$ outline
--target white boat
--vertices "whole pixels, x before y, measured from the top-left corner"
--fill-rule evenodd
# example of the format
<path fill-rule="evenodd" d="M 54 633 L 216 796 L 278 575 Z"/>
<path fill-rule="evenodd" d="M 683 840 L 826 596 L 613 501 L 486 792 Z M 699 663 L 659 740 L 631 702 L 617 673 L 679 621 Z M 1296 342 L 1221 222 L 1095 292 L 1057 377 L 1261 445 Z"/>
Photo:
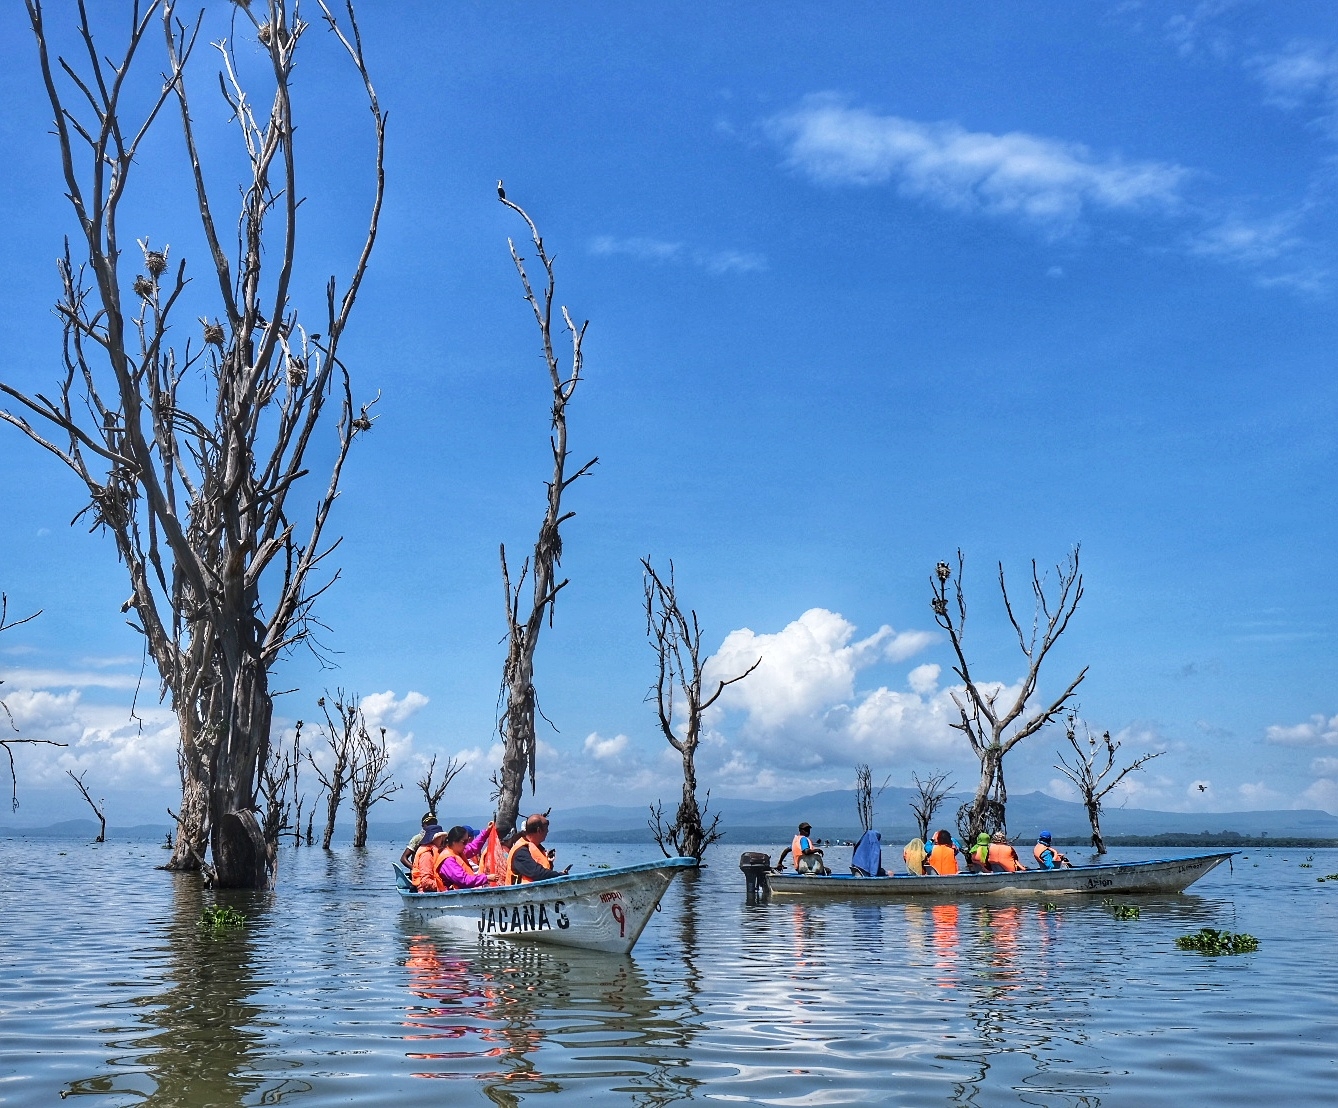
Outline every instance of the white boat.
<path fill-rule="evenodd" d="M 1231 851 L 1176 859 L 1080 866 L 1051 870 L 1031 869 L 1019 872 L 916 876 L 904 874 L 878 878 L 852 875 L 800 875 L 793 873 L 768 872 L 764 879 L 771 893 L 785 895 L 812 895 L 947 899 L 994 894 L 1026 894 L 1063 895 L 1078 894 L 1179 893 L 1238 852 Z"/>
<path fill-rule="evenodd" d="M 677 872 L 698 865 L 693 858 L 677 857 L 665 861 L 566 875 L 534 883 L 430 893 L 414 892 L 405 868 L 394 863 L 396 883 L 406 910 L 462 936 L 479 939 L 545 943 L 620 954 L 630 952 Z"/>

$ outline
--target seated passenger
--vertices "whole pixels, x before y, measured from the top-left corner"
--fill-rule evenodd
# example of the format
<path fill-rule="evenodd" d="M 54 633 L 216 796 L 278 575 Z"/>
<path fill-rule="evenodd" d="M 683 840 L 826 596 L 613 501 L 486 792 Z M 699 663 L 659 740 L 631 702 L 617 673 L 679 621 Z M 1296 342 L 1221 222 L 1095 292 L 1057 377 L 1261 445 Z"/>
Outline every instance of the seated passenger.
<path fill-rule="evenodd" d="M 829 872 L 824 863 L 822 850 L 817 848 L 810 838 L 811 824 L 804 822 L 799 824 L 798 831 L 791 844 L 792 861 L 796 874 L 814 874 L 821 875 Z"/>
<path fill-rule="evenodd" d="M 547 836 L 550 824 L 547 815 L 537 814 L 528 817 L 522 826 L 521 832 L 510 848 L 506 859 L 503 883 L 508 885 L 528 883 L 564 875 L 570 872 L 570 865 L 563 871 L 555 871 L 552 865 L 555 855 L 554 851 L 541 849 Z"/>
<path fill-rule="evenodd" d="M 981 831 L 970 848 L 967 857 L 968 871 L 972 873 L 986 873 L 991 872 L 989 860 L 989 850 L 991 839 L 989 833 Z"/>
<path fill-rule="evenodd" d="M 419 892 L 442 892 L 445 886 L 440 873 L 440 867 L 443 860 L 447 833 L 438 828 L 429 835 L 425 831 L 425 839 L 414 855 L 411 879 L 414 889 Z"/>
<path fill-rule="evenodd" d="M 437 815 L 433 812 L 429 811 L 422 816 L 420 832 L 411 838 L 400 858 L 400 862 L 407 870 L 412 867 L 415 855 L 427 835 L 430 826 L 433 830 L 433 834 L 443 829 L 437 824 Z"/>
<path fill-rule="evenodd" d="M 1042 831 L 1034 848 L 1034 855 L 1042 869 L 1056 869 L 1062 867 L 1071 867 L 1070 861 L 1063 855 L 1054 849 L 1052 843 L 1052 834 L 1048 831 Z"/>
<path fill-rule="evenodd" d="M 988 861 L 991 871 L 998 872 L 1018 872 L 1023 871 L 1027 868 L 1022 865 L 1015 849 L 1003 831 L 995 833 L 992 837 L 988 855 Z"/>
<path fill-rule="evenodd" d="M 927 855 L 925 844 L 918 836 L 909 842 L 903 851 L 903 857 L 909 873 L 919 876 L 924 875 L 924 866 Z"/>
<path fill-rule="evenodd" d="M 471 838 L 468 833 L 470 829 L 463 826 L 454 826 L 446 833 L 444 848 L 438 870 L 444 889 L 475 888 L 487 885 L 490 880 L 489 874 L 477 872 L 468 860 L 471 855 L 477 856 L 487 836 L 487 830 Z"/>
<path fill-rule="evenodd" d="M 867 830 L 853 849 L 851 870 L 854 875 L 869 877 L 887 877 L 881 861 L 881 833 L 876 830 Z"/>
<path fill-rule="evenodd" d="M 953 841 L 951 834 L 946 830 L 938 830 L 934 837 L 934 844 L 926 860 L 926 867 L 938 876 L 953 875 L 960 873 L 957 858 L 959 850 Z"/>

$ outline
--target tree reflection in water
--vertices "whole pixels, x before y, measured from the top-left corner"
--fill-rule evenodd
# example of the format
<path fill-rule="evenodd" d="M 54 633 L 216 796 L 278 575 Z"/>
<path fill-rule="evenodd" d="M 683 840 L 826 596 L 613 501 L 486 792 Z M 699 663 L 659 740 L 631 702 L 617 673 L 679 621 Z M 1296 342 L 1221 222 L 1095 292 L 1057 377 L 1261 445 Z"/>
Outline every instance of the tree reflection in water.
<path fill-rule="evenodd" d="M 174 874 L 172 880 L 172 912 L 165 934 L 165 961 L 161 969 L 163 991 L 138 1001 L 140 1022 L 158 1030 L 146 1036 L 135 1034 L 132 1057 L 110 1058 L 112 1067 L 137 1070 L 150 1079 L 152 1088 L 142 1093 L 145 1106 L 208 1105 L 224 1108 L 245 1103 L 283 1104 L 288 1098 L 311 1090 L 305 1081 L 267 1077 L 261 1072 L 264 1037 L 261 1008 L 251 1000 L 266 983 L 257 980 L 254 969 L 253 930 L 266 894 L 242 891 L 209 895 L 196 875 Z M 248 916 L 248 927 L 217 931 L 199 925 L 204 906 L 215 903 L 232 905 Z M 70 1094 L 131 1090 L 120 1075 L 71 1082 Z"/>
<path fill-rule="evenodd" d="M 498 941 L 470 944 L 422 930 L 406 930 L 404 963 L 409 991 L 419 1000 L 406 1008 L 403 1023 L 408 1057 L 418 1063 L 414 1077 L 479 1081 L 491 1102 L 515 1106 L 522 1096 L 543 1092 L 574 1092 L 583 1081 L 594 1081 L 601 1089 L 620 1078 L 629 1103 L 664 1104 L 686 1095 L 682 1081 L 671 1075 L 685 1067 L 698 1013 L 694 1005 L 698 970 L 687 956 L 684 995 L 655 998 L 644 973 L 630 957 Z M 687 941 L 695 927 L 695 901 L 681 921 L 686 950 L 697 945 Z M 693 1019 L 677 1018 L 686 1007 Z"/>

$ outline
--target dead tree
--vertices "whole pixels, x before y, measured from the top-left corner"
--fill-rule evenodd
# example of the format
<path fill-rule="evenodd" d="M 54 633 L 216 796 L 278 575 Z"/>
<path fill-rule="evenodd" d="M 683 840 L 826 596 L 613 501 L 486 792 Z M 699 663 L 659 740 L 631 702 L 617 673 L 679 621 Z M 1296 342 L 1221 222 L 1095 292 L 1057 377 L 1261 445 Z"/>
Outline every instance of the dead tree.
<path fill-rule="evenodd" d="M 887 778 L 877 790 L 873 789 L 870 765 L 861 763 L 856 765 L 856 803 L 862 831 L 866 832 L 874 828 L 874 808 L 877 799 L 888 786 L 891 778 Z"/>
<path fill-rule="evenodd" d="M 1049 596 L 1035 560 L 1031 562 L 1034 609 L 1029 628 L 1025 630 L 1016 616 L 1007 588 L 1003 566 L 999 562 L 998 579 L 1006 613 L 1028 666 L 1015 695 L 1000 703 L 1006 687 L 996 683 L 979 683 L 967 661 L 964 644 L 967 610 L 962 583 L 963 553 L 957 551 L 957 574 L 952 604 L 947 592 L 953 569 L 945 562 L 939 562 L 930 583 L 933 590 L 931 605 L 937 624 L 948 633 L 956 660 L 954 671 L 964 687 L 951 693 L 961 721 L 951 725 L 965 734 L 980 764 L 980 777 L 973 799 L 959 811 L 958 824 L 971 840 L 981 832 L 1006 832 L 1006 789 L 1003 766 L 1005 755 L 1019 743 L 1057 718 L 1086 675 L 1085 666 L 1056 699 L 1040 705 L 1033 704 L 1041 668 L 1051 649 L 1066 630 L 1084 592 L 1077 546 L 1065 565 L 1057 566 L 1058 583 Z"/>
<path fill-rule="evenodd" d="M 588 321 L 576 327 L 566 306 L 560 306 L 561 319 L 571 338 L 570 367 L 565 371 L 554 345 L 555 269 L 535 223 L 525 210 L 507 198 L 499 180 L 499 201 L 524 219 L 545 277 L 537 294 L 513 239 L 508 239 L 511 256 L 539 330 L 542 351 L 552 389 L 550 445 L 554 471 L 547 485 L 547 506 L 531 559 L 526 559 L 513 586 L 504 544 L 499 548 L 508 627 L 508 645 L 499 698 L 499 734 L 503 743 L 502 765 L 492 779 L 497 807 L 496 824 L 499 835 L 510 835 L 517 820 L 526 776 L 535 791 L 537 700 L 533 681 L 535 652 L 544 622 L 552 623 L 557 595 L 569 581 L 556 579 L 562 552 L 561 525 L 576 514 L 563 511 L 562 498 L 567 489 L 598 463 L 595 457 L 568 476 L 568 461 L 566 408 L 580 382 L 583 363 L 582 344 Z M 528 612 L 522 615 L 522 595 L 527 575 L 532 579 Z"/>
<path fill-rule="evenodd" d="M 0 746 L 7 756 L 11 778 L 11 809 L 16 812 L 20 806 L 17 793 L 17 775 L 14 757 L 14 747 L 22 745 L 46 745 L 62 747 L 67 745 L 53 740 L 19 737 L 19 729 L 7 704 L 0 697 L 0 709 L 4 714 L 13 736 L 0 731 Z M 7 595 L 0 593 L 0 633 L 33 620 L 41 614 L 40 610 L 20 619 L 9 621 L 7 610 Z M 0 686 L 4 683 L 0 678 Z"/>
<path fill-rule="evenodd" d="M 302 816 L 306 798 L 300 790 L 299 770 L 302 758 L 301 745 L 301 734 L 304 723 L 301 719 L 296 723 L 291 764 L 291 786 L 293 798 L 294 815 L 291 826 L 294 846 L 300 846 L 302 842 Z"/>
<path fill-rule="evenodd" d="M 279 842 L 283 832 L 291 827 L 292 810 L 288 798 L 288 790 L 295 781 L 295 761 L 300 755 L 300 724 L 292 749 L 288 749 L 280 742 L 272 744 L 267 760 L 261 769 L 260 790 L 264 803 L 262 830 L 270 872 L 276 872 Z"/>
<path fill-rule="evenodd" d="M 648 558 L 642 558 L 645 608 L 648 638 L 657 658 L 657 678 L 646 699 L 654 699 L 661 733 L 682 758 L 683 782 L 681 799 L 673 821 L 665 826 L 662 805 L 652 806 L 650 826 L 663 853 L 671 857 L 667 844 L 672 845 L 675 855 L 701 859 L 707 847 L 720 838 L 718 813 L 708 820 L 709 790 L 704 805 L 698 803 L 695 757 L 701 738 L 703 714 L 718 700 L 725 688 L 747 678 L 760 664 L 760 658 L 739 675 L 717 681 L 708 696 L 703 690 L 702 632 L 695 609 L 684 615 L 677 599 L 672 560 L 666 582 L 657 573 Z"/>
<path fill-rule="evenodd" d="M 401 790 L 403 786 L 394 782 L 389 766 L 390 758 L 386 743 L 386 728 L 380 728 L 379 740 L 370 734 L 359 710 L 353 761 L 350 772 L 350 797 L 355 819 L 353 846 L 356 850 L 365 848 L 368 834 L 368 813 L 371 806 L 382 800 L 389 800 L 393 793 Z"/>
<path fill-rule="evenodd" d="M 442 797 L 452 781 L 468 764 L 453 757 L 448 757 L 443 767 L 443 774 L 440 782 L 434 782 L 434 778 L 437 755 L 433 754 L 424 776 L 419 778 L 415 783 L 422 793 L 426 806 L 426 811 L 435 813 Z"/>
<path fill-rule="evenodd" d="M 1073 750 L 1074 761 L 1070 763 L 1062 752 L 1055 768 L 1065 775 L 1079 791 L 1091 825 L 1093 846 L 1098 856 L 1107 852 L 1100 827 L 1100 816 L 1104 799 L 1129 773 L 1139 770 L 1149 761 L 1165 752 L 1145 753 L 1123 768 L 1109 781 L 1105 780 L 1114 768 L 1116 754 L 1122 743 L 1113 739 L 1107 730 L 1098 738 L 1083 722 L 1084 740 L 1080 742 L 1077 732 L 1078 721 L 1076 712 L 1069 711 L 1065 725 L 1066 737 Z"/>
<path fill-rule="evenodd" d="M 71 770 L 66 770 L 67 775 L 73 780 L 82 795 L 98 819 L 100 827 L 98 835 L 94 842 L 99 843 L 105 843 L 105 812 L 99 804 L 94 802 L 84 782 L 87 770 L 76 776 Z M 100 803 L 105 806 L 105 799 Z"/>
<path fill-rule="evenodd" d="M 918 794 L 917 798 L 909 803 L 916 820 L 920 839 L 925 842 L 929 841 L 930 829 L 935 815 L 955 786 L 955 782 L 948 782 L 949 773 L 934 773 L 922 782 L 917 773 L 912 773 L 913 782 Z"/>
<path fill-rule="evenodd" d="M 326 820 L 322 843 L 323 850 L 330 850 L 339 807 L 350 778 L 357 740 L 357 730 L 362 716 L 357 696 L 346 699 L 342 688 L 335 694 L 333 716 L 329 704 L 330 694 L 317 700 L 327 722 L 322 732 L 331 750 L 332 760 L 327 773 L 308 751 L 307 759 L 317 776 L 326 800 Z M 311 845 L 310 822 L 307 845 Z"/>
<path fill-rule="evenodd" d="M 114 60 L 97 45 L 87 4 L 78 5 L 79 62 L 52 55 L 41 0 L 25 0 L 78 232 L 57 263 L 63 291 L 55 309 L 64 329 L 61 376 L 54 392 L 29 396 L 3 383 L 0 389 L 22 407 L 0 415 L 74 472 L 89 498 L 80 516 L 110 534 L 129 578 L 131 626 L 143 636 L 179 725 L 183 797 L 171 869 L 199 869 L 212 851 L 212 877 L 222 886 L 256 887 L 268 881 L 263 836 L 256 814 L 256 778 L 268 755 L 272 709 L 270 669 L 308 635 L 313 605 L 337 575 L 321 565 L 336 544 L 323 538 L 352 442 L 373 425 L 367 406 L 356 407 L 340 346 L 375 241 L 383 194 L 384 124 L 350 5 L 346 32 L 321 0 L 324 21 L 351 62 L 372 112 L 370 215 L 342 294 L 331 277 L 315 326 L 302 324 L 293 301 L 301 194 L 294 140 L 293 72 L 298 48 L 309 29 L 292 0 L 233 5 L 231 25 L 260 41 L 259 62 L 227 36 L 217 40 L 223 100 L 238 130 L 247 168 L 239 183 L 240 211 L 235 217 L 216 210 L 216 198 L 232 190 L 207 181 L 186 75 L 205 15 L 183 23 L 174 0 L 148 0 L 132 5 L 127 44 Z M 132 181 L 143 177 L 148 200 L 165 179 L 143 147 L 175 101 L 201 234 L 208 248 L 207 281 L 194 281 L 162 237 L 140 239 L 137 250 L 122 240 L 121 210 Z M 162 80 L 137 89 L 132 64 L 156 24 L 165 44 Z M 312 446 L 327 469 L 317 490 L 306 486 Z"/>

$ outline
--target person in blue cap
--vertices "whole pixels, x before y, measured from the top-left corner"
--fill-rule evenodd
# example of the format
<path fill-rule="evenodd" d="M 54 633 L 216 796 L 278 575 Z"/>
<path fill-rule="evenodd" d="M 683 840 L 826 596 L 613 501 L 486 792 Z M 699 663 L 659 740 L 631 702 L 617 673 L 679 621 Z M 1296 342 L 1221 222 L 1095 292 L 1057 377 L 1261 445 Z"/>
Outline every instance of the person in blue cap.
<path fill-rule="evenodd" d="M 1052 836 L 1050 831 L 1042 829 L 1034 849 L 1034 855 L 1041 868 L 1050 870 L 1062 867 L 1071 867 L 1071 863 L 1067 857 L 1055 850 L 1052 844 Z"/>

